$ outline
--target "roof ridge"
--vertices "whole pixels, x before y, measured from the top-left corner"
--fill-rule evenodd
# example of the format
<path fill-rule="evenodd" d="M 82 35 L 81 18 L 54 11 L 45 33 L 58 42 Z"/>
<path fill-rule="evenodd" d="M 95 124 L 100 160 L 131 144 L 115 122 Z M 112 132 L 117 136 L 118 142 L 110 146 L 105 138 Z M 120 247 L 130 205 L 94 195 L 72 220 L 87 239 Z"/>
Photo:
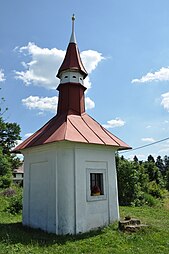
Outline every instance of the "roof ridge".
<path fill-rule="evenodd" d="M 78 129 L 72 122 L 68 116 L 68 119 L 70 123 L 78 132 L 87 142 L 88 144 L 89 142 L 87 139 Z"/>
<path fill-rule="evenodd" d="M 105 141 L 90 127 L 87 123 L 83 117 L 82 115 L 81 117 L 84 122 L 93 133 L 106 145 Z M 84 114 L 83 113 L 83 115 L 84 115 Z M 86 113 L 86 115 L 87 115 L 87 114 Z"/>
<path fill-rule="evenodd" d="M 115 136 L 118 140 L 119 138 L 118 139 L 114 134 L 110 133 L 109 135 L 109 131 L 106 129 L 98 122 L 93 118 L 87 114 L 90 118 L 92 118 L 98 125 L 99 123 L 99 125 L 102 129 L 114 142 L 118 144 L 119 147 L 120 145 L 116 140 L 112 138 L 111 136 L 112 135 Z M 111 134 L 111 135 L 110 135 L 110 134 Z"/>

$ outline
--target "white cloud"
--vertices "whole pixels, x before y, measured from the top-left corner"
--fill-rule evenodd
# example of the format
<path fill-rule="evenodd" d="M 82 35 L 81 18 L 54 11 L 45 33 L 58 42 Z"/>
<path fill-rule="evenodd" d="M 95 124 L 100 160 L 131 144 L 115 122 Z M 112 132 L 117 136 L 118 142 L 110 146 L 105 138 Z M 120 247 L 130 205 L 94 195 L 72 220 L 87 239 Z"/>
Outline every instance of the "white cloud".
<path fill-rule="evenodd" d="M 30 137 L 33 133 L 28 133 L 24 135 L 24 138 L 26 138 Z"/>
<path fill-rule="evenodd" d="M 105 59 L 102 55 L 102 54 L 96 51 L 92 50 L 85 50 L 87 51 L 82 51 L 81 54 L 81 58 L 84 65 L 86 69 L 89 74 L 94 70 L 95 70 L 98 64 L 101 60 Z"/>
<path fill-rule="evenodd" d="M 127 155 L 124 156 L 128 158 L 127 159 L 131 160 L 132 162 L 135 155 L 136 157 L 137 155 L 138 160 L 146 160 L 147 159 L 146 155 L 142 154 L 130 154 L 129 156 Z"/>
<path fill-rule="evenodd" d="M 95 105 L 94 101 L 93 101 L 88 97 L 86 97 L 85 100 L 85 108 L 87 109 L 91 109 L 95 107 Z"/>
<path fill-rule="evenodd" d="M 102 127 L 109 128 L 120 127 L 124 125 L 125 124 L 125 120 L 124 122 L 123 120 L 119 118 L 117 118 L 107 121 L 107 123 L 102 125 L 104 126 Z"/>
<path fill-rule="evenodd" d="M 162 67 L 159 71 L 153 72 L 155 73 L 151 72 L 147 73 L 144 77 L 143 75 L 140 79 L 134 79 L 133 78 L 132 83 L 145 83 L 155 81 L 169 81 L 169 67 Z"/>
<path fill-rule="evenodd" d="M 1 82 L 5 81 L 5 77 L 3 69 L 0 69 L 0 82 Z"/>
<path fill-rule="evenodd" d="M 142 138 L 141 140 L 144 142 L 155 142 L 155 139 L 150 137 L 146 138 Z"/>
<path fill-rule="evenodd" d="M 165 108 L 163 109 L 166 109 L 169 113 L 169 92 L 165 93 L 161 95 L 162 97 L 161 105 Z"/>
<path fill-rule="evenodd" d="M 48 111 L 56 113 L 56 108 L 57 110 L 56 105 L 57 107 L 58 98 L 57 96 L 51 97 L 46 97 L 32 96 L 27 97 L 29 98 L 23 99 L 22 98 L 22 102 L 28 109 L 32 110 L 30 109 L 36 109 L 42 111 Z"/>
<path fill-rule="evenodd" d="M 26 84 L 24 85 L 28 85 L 32 84 L 36 86 L 40 86 L 44 87 L 48 89 L 55 89 L 60 81 L 56 79 L 56 74 L 59 67 L 64 57 L 65 53 L 65 51 L 56 49 L 56 48 L 51 49 L 45 48 L 41 48 L 36 45 L 33 43 L 29 42 L 28 45 L 17 49 L 22 54 L 26 56 L 28 55 L 32 58 L 30 62 L 22 62 L 22 66 L 24 67 L 24 71 L 15 71 L 16 76 L 15 77 L 16 79 L 20 79 Z"/>
<path fill-rule="evenodd" d="M 165 147 L 167 148 L 163 148 L 159 150 L 159 153 L 167 153 L 167 155 L 169 151 L 169 147 Z"/>
<path fill-rule="evenodd" d="M 152 127 L 153 126 L 149 125 L 145 127 L 148 129 Z"/>
<path fill-rule="evenodd" d="M 65 55 L 65 51 L 54 48 L 50 49 L 46 48 L 41 48 L 33 43 L 29 42 L 27 46 L 19 47 L 15 48 L 16 53 L 18 50 L 22 55 L 31 57 L 31 62 L 20 62 L 25 69 L 20 71 L 15 71 L 15 78 L 23 81 L 27 85 L 34 84 L 32 85 L 44 87 L 48 89 L 55 89 L 58 85 L 60 80 L 56 78 L 57 72 L 62 62 Z M 81 57 L 85 67 L 90 74 L 97 66 L 100 61 L 104 58 L 101 53 L 93 50 L 89 50 L 81 52 Z M 87 88 L 91 88 L 91 83 L 88 76 L 83 83 Z"/>
<path fill-rule="evenodd" d="M 44 97 L 34 96 L 30 96 L 27 98 L 22 100 L 23 105 L 25 105 L 28 109 L 32 110 L 33 109 L 39 110 L 41 111 L 37 114 L 39 115 L 41 115 L 45 112 L 43 111 L 53 112 L 51 113 L 56 113 L 57 109 L 58 98 L 57 96 L 51 97 Z M 88 97 L 86 97 L 85 100 L 85 105 L 86 109 L 91 109 L 95 107 L 95 103 Z"/>

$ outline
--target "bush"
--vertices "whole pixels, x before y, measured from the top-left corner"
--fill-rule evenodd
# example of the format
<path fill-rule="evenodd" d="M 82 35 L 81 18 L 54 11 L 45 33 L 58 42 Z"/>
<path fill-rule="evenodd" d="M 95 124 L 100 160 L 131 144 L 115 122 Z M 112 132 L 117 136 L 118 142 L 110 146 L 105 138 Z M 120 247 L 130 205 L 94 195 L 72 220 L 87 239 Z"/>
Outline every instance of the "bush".
<path fill-rule="evenodd" d="M 152 181 L 148 183 L 148 193 L 152 195 L 154 197 L 158 198 L 162 198 L 162 193 L 163 195 L 162 190 L 158 184 L 154 181 Z"/>
<path fill-rule="evenodd" d="M 18 187 L 17 189 L 16 187 L 16 193 L 9 198 L 9 204 L 6 210 L 12 214 L 16 214 L 21 212 L 22 210 L 22 201 L 23 193 L 22 188 Z"/>
<path fill-rule="evenodd" d="M 11 197 L 16 194 L 16 190 L 15 190 L 11 188 L 8 188 L 1 193 L 2 195 L 7 197 Z"/>
<path fill-rule="evenodd" d="M 0 188 L 7 188 L 11 185 L 12 181 L 11 175 L 7 174 L 9 175 L 0 176 Z"/>
<path fill-rule="evenodd" d="M 1 148 L 0 151 L 0 188 L 8 188 L 11 184 L 12 180 L 12 176 L 11 165 L 9 157 L 7 155 L 3 155 Z"/>
<path fill-rule="evenodd" d="M 149 206 L 152 207 L 157 205 L 157 199 L 150 194 L 146 193 L 144 193 L 144 203 Z"/>

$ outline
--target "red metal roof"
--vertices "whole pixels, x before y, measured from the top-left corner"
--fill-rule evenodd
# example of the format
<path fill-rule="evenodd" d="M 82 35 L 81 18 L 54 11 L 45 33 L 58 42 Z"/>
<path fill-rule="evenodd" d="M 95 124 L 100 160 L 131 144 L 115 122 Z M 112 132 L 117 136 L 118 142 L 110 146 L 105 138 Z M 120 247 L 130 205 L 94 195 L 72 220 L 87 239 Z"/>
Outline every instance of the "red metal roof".
<path fill-rule="evenodd" d="M 78 49 L 77 44 L 75 43 L 70 42 L 67 49 L 65 57 L 61 66 L 58 71 L 57 77 L 60 78 L 60 76 L 61 72 L 67 70 L 71 70 L 78 71 L 83 74 L 84 78 L 87 76 L 87 72 L 84 67 L 80 57 L 80 53 Z"/>
<path fill-rule="evenodd" d="M 73 114 L 67 115 L 68 114 L 53 117 L 53 118 L 40 129 L 22 143 L 15 148 L 12 152 L 17 152 L 24 149 L 40 145 L 42 145 L 54 142 L 67 140 L 68 141 L 84 143 L 97 144 L 104 145 L 113 146 L 118 149 L 129 149 L 130 147 L 125 143 L 121 140 L 108 131 L 102 126 L 87 114 L 83 113 L 82 115 L 71 115 Z"/>

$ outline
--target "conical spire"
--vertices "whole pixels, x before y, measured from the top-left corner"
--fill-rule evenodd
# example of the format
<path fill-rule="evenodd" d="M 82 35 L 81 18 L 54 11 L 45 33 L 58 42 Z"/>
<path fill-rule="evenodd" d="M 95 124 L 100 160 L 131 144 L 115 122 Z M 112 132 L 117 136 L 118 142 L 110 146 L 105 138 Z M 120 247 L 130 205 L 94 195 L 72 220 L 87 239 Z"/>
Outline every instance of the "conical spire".
<path fill-rule="evenodd" d="M 25 149 L 43 145 L 48 144 L 55 142 L 68 141 L 89 144 L 96 144 L 106 146 L 112 146 L 115 150 L 124 149 L 129 149 L 130 147 L 125 143 L 109 132 L 92 118 L 86 114 L 85 109 L 85 97 L 84 92 L 86 89 L 83 83 L 83 79 L 88 75 L 83 65 L 81 60 L 79 51 L 76 43 L 74 32 L 74 22 L 75 18 L 73 14 L 72 21 L 72 32 L 69 44 L 66 53 L 65 57 L 61 66 L 58 72 L 57 77 L 61 79 L 61 81 L 57 89 L 59 92 L 59 97 L 58 104 L 57 115 L 55 116 L 41 128 L 36 132 L 15 148 L 12 152 L 19 152 Z"/>
<path fill-rule="evenodd" d="M 74 26 L 75 16 L 73 13 L 72 20 L 72 33 L 70 39 L 70 43 L 76 43 L 76 39 L 75 35 Z"/>
<path fill-rule="evenodd" d="M 87 72 L 84 67 L 80 57 L 80 53 L 78 49 L 78 47 L 76 43 L 75 33 L 74 30 L 74 25 L 75 17 L 73 14 L 72 19 L 72 31 L 70 40 L 69 44 L 67 48 L 65 57 L 58 71 L 57 76 L 59 78 L 61 78 L 61 73 L 64 71 L 76 71 L 82 74 L 84 80 L 87 75 L 88 75 Z"/>

